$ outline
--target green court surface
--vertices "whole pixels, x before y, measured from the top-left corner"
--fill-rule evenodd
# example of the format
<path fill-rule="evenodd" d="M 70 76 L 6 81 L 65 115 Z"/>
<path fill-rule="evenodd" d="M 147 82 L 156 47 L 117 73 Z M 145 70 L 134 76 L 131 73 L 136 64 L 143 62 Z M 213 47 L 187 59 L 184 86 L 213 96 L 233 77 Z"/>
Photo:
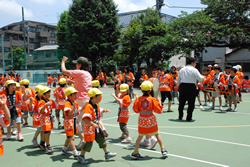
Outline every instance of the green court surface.
<path fill-rule="evenodd" d="M 201 111 L 196 100 L 196 108 L 193 115 L 194 122 L 177 121 L 178 115 L 178 104 L 173 104 L 171 109 L 175 112 L 169 113 L 165 112 L 161 114 L 156 114 L 160 132 L 165 147 L 169 152 L 168 157 L 163 158 L 161 154 L 159 145 L 156 145 L 155 149 L 151 150 L 145 147 L 141 147 L 139 151 L 144 158 L 143 160 L 133 160 L 129 157 L 133 151 L 133 147 L 138 134 L 137 130 L 138 114 L 135 114 L 132 109 L 133 103 L 130 107 L 131 115 L 128 123 L 129 131 L 133 141 L 131 144 L 122 144 L 118 138 L 121 134 L 117 120 L 118 104 L 113 102 L 114 100 L 110 94 L 115 90 L 112 89 L 101 89 L 103 93 L 103 99 L 100 105 L 103 108 L 112 110 L 110 114 L 104 114 L 102 120 L 109 133 L 107 140 L 109 142 L 108 147 L 111 152 L 117 152 L 118 154 L 115 158 L 109 161 L 105 161 L 103 150 L 99 149 L 97 143 L 94 143 L 91 153 L 86 153 L 86 159 L 91 163 L 85 166 L 103 167 L 130 166 L 153 166 L 184 167 L 229 166 L 240 167 L 249 166 L 250 162 L 250 133 L 250 114 L 249 110 L 250 98 L 250 94 L 243 94 L 243 101 L 238 106 L 238 112 L 219 112 L 218 101 L 216 99 L 216 110 L 208 110 L 209 106 L 206 106 L 206 111 Z M 53 129 L 51 137 L 51 145 L 55 152 L 53 155 L 49 155 L 37 148 L 33 147 L 31 142 L 35 129 L 30 126 L 23 129 L 24 141 L 20 142 L 16 141 L 16 136 L 12 136 L 12 140 L 8 141 L 4 140 L 5 149 L 4 154 L 0 159 L 0 166 L 11 167 L 36 167 L 77 166 L 84 166 L 72 158 L 72 156 L 61 155 L 61 149 L 66 138 L 63 130 Z M 32 120 L 29 116 L 29 125 L 32 125 Z M 167 111 L 167 103 L 166 101 L 164 111 Z M 76 144 L 79 144 L 79 138 L 76 138 Z M 57 122 L 54 123 L 55 127 L 57 127 Z M 6 138 L 6 132 L 3 137 Z M 140 91 L 136 91 L 141 95 Z"/>

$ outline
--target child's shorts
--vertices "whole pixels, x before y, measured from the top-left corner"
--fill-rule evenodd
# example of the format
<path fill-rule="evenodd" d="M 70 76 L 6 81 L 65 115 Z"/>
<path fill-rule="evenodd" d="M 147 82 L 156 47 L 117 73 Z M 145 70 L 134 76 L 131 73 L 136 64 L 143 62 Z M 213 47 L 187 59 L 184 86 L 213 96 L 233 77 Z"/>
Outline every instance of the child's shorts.
<path fill-rule="evenodd" d="M 158 134 L 160 132 L 157 131 L 149 134 L 150 136 L 154 136 Z M 139 136 L 145 136 L 147 134 L 140 134 L 139 132 Z"/>
<path fill-rule="evenodd" d="M 173 91 L 172 93 L 171 91 L 171 96 L 175 98 L 176 97 L 180 97 L 178 95 L 178 91 Z"/>
<path fill-rule="evenodd" d="M 98 144 L 99 144 L 99 148 L 106 148 L 107 146 L 106 140 L 105 137 L 103 137 L 101 133 L 97 133 L 96 135 L 96 139 L 95 139 Z M 87 151 L 85 152 L 90 152 L 92 148 L 93 144 L 93 140 L 92 142 L 85 142 L 87 143 L 83 146 L 82 150 Z"/>
<path fill-rule="evenodd" d="M 227 96 L 227 100 L 230 101 L 236 101 L 236 97 L 237 97 L 236 93 L 231 93 L 231 95 L 229 96 Z"/>
<path fill-rule="evenodd" d="M 217 92 L 212 92 L 212 97 L 221 97 L 220 93 L 219 95 L 219 90 L 215 91 Z"/>
<path fill-rule="evenodd" d="M 43 131 L 42 127 L 37 127 L 37 131 L 42 132 L 43 132 Z"/>
<path fill-rule="evenodd" d="M 13 117 L 15 118 L 11 118 L 10 121 L 10 126 L 11 126 L 15 125 L 13 123 L 14 120 L 16 124 L 17 123 L 21 123 L 21 117 L 15 116 Z"/>

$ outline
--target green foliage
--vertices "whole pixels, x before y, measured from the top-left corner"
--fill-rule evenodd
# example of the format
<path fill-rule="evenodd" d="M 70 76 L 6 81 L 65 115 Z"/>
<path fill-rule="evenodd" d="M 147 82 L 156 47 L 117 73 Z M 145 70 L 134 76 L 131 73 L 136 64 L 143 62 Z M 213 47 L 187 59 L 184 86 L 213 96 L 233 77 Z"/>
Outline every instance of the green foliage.
<path fill-rule="evenodd" d="M 57 42 L 59 46 L 59 49 L 66 49 L 67 45 L 67 29 L 66 25 L 67 21 L 68 13 L 69 12 L 65 11 L 61 13 L 57 26 Z"/>
<path fill-rule="evenodd" d="M 168 29 L 168 24 L 162 21 L 157 10 L 151 9 L 150 8 L 146 10 L 146 12 L 141 14 L 134 18 L 126 29 L 122 30 L 122 35 L 120 41 L 120 45 L 122 46 L 115 56 L 116 60 L 120 61 L 120 63 L 124 61 L 131 66 L 138 60 L 139 67 L 143 60 L 147 62 L 149 72 L 152 69 L 152 65 L 157 63 L 158 61 L 162 61 L 168 59 L 175 54 L 175 48 L 177 43 L 174 37 L 170 33 Z M 150 59 L 152 59 L 152 64 L 150 64 Z"/>
<path fill-rule="evenodd" d="M 112 0 L 73 0 L 73 2 L 69 9 L 67 23 L 68 34 L 67 39 L 69 44 L 67 48 L 71 57 L 75 59 L 80 56 L 86 57 L 92 61 L 92 68 L 95 76 L 96 72 L 96 65 L 104 60 L 114 56 L 115 51 L 118 47 L 118 40 L 117 40 L 120 36 L 120 27 L 118 26 L 118 22 L 117 7 Z"/>
<path fill-rule="evenodd" d="M 24 55 L 24 50 L 23 46 L 21 47 L 13 47 L 12 54 L 13 52 L 13 69 L 18 70 L 23 69 L 25 64 Z M 8 52 L 8 58 L 11 59 L 11 52 Z M 27 62 L 28 64 L 28 60 L 27 58 Z"/>

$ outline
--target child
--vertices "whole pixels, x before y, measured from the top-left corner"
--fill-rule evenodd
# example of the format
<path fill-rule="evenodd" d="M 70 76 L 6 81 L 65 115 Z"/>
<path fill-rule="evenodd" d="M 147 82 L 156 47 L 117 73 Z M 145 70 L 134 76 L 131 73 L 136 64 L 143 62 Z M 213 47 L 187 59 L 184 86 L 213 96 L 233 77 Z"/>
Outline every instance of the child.
<path fill-rule="evenodd" d="M 130 115 L 129 105 L 131 104 L 131 100 L 128 94 L 129 89 L 129 85 L 128 84 L 124 84 L 120 85 L 120 93 L 117 98 L 114 93 L 111 94 L 115 99 L 118 103 L 120 107 L 119 106 L 118 115 L 118 120 L 122 134 L 119 138 L 124 140 L 120 141 L 123 143 L 131 143 L 132 141 L 131 137 L 129 136 L 129 132 L 127 127 L 127 123 Z"/>
<path fill-rule="evenodd" d="M 71 155 L 71 153 L 67 151 L 68 145 L 70 145 L 72 152 L 73 150 L 74 158 L 76 159 L 78 158 L 80 154 L 77 151 L 75 145 L 74 138 L 75 140 L 74 135 L 76 135 L 77 132 L 78 134 L 78 121 L 77 117 L 79 114 L 79 106 L 77 102 L 75 101 L 76 99 L 76 95 L 78 91 L 74 88 L 72 87 L 70 87 L 65 90 L 65 96 L 69 97 L 68 98 L 68 99 L 65 103 L 63 111 L 65 116 L 64 121 L 64 127 L 67 138 L 65 142 L 64 146 L 62 149 L 62 153 L 66 155 Z M 85 108 L 83 106 L 80 112 Z"/>
<path fill-rule="evenodd" d="M 219 94 L 219 90 L 221 87 L 221 85 L 224 85 L 224 77 L 222 72 L 221 71 L 220 73 L 221 69 L 219 66 L 215 66 L 214 69 L 215 73 L 213 75 L 212 80 L 212 84 L 216 89 L 216 91 L 212 92 L 212 106 L 209 108 L 212 110 L 216 109 L 215 108 L 215 98 L 218 97 L 219 99 L 219 103 L 220 107 L 219 108 L 221 112 L 222 110 L 222 104 L 221 95 Z"/>
<path fill-rule="evenodd" d="M 51 146 L 50 145 L 50 139 L 51 129 L 53 129 L 54 116 L 52 114 L 52 109 L 53 109 L 57 108 L 58 98 L 57 92 L 56 95 L 56 102 L 50 99 L 51 89 L 45 86 L 41 88 L 39 90 L 39 94 L 42 95 L 42 98 L 38 104 L 38 111 L 39 111 L 41 115 L 40 118 L 41 125 L 44 133 L 44 136 L 39 146 L 41 150 L 45 150 L 48 153 L 53 153 L 53 150 Z M 45 145 L 45 141 L 46 143 L 46 148 Z"/>
<path fill-rule="evenodd" d="M 120 68 L 116 69 L 116 75 L 111 77 L 113 78 L 113 79 L 115 83 L 114 85 L 115 95 L 118 96 L 119 92 L 119 86 L 120 86 L 123 79 L 121 74 L 120 73 L 120 69 L 118 69 Z"/>
<path fill-rule="evenodd" d="M 233 111 L 236 112 L 237 112 L 237 93 L 239 92 L 238 88 L 242 85 L 240 85 L 240 80 L 238 76 L 236 75 L 237 69 L 233 68 L 231 68 L 231 76 L 226 80 L 226 84 L 228 89 L 231 93 L 231 95 L 227 96 L 227 100 L 229 103 L 229 108 L 225 111 L 232 111 L 231 104 L 232 106 L 232 100 L 233 102 L 235 107 Z"/>
<path fill-rule="evenodd" d="M 16 123 L 14 123 L 13 128 L 12 134 L 15 135 L 17 134 L 17 128 Z M 21 91 L 20 86 L 20 84 L 18 83 L 16 83 L 16 89 L 15 90 L 19 92 Z"/>
<path fill-rule="evenodd" d="M 56 87 L 57 79 L 55 76 L 54 74 L 52 79 L 53 81 L 53 87 Z"/>
<path fill-rule="evenodd" d="M 1 127 L 5 127 L 9 125 L 10 123 L 10 112 L 6 103 L 7 101 L 7 97 L 5 95 L 1 95 L 0 98 L 0 125 Z M 2 156 L 4 151 L 4 147 L 2 139 L 3 134 L 2 133 L 1 128 L 0 131 L 0 156 Z"/>
<path fill-rule="evenodd" d="M 4 78 L 1 72 L 0 75 L 0 87 L 3 87 L 3 80 Z"/>
<path fill-rule="evenodd" d="M 175 96 L 177 99 L 179 104 L 178 88 L 177 81 L 177 73 L 176 72 L 178 71 L 172 71 L 173 81 L 173 85 L 171 93 L 172 99 L 172 104 L 176 103 L 174 101 Z"/>
<path fill-rule="evenodd" d="M 248 76 L 246 76 L 248 75 L 244 76 L 244 79 L 242 83 L 242 90 L 246 92 L 249 92 L 250 88 L 250 81 Z"/>
<path fill-rule="evenodd" d="M 209 101 L 209 106 L 211 107 L 212 105 L 210 96 L 210 92 L 209 94 L 205 89 L 207 83 L 204 83 L 209 80 L 210 80 L 209 71 L 209 69 L 205 67 L 203 70 L 204 74 L 204 81 L 201 83 L 199 84 L 202 84 L 200 87 L 204 94 L 204 98 L 205 104 L 204 102 L 203 106 L 207 106 L 207 101 Z"/>
<path fill-rule="evenodd" d="M 6 74 L 4 74 L 3 81 L 3 86 L 5 84 L 8 79 Z"/>
<path fill-rule="evenodd" d="M 64 92 L 66 89 L 66 80 L 65 78 L 61 78 L 59 81 L 59 85 L 60 85 L 59 87 L 55 89 L 54 93 L 54 97 L 56 97 L 56 94 L 58 94 L 59 102 L 58 101 L 58 106 L 55 111 L 56 113 L 56 118 L 58 122 L 58 129 L 61 129 L 62 127 L 60 120 L 60 111 L 64 109 L 64 105 L 66 100 L 66 96 L 65 96 Z"/>
<path fill-rule="evenodd" d="M 103 149 L 105 153 L 105 159 L 107 160 L 117 155 L 117 153 L 112 153 L 108 151 L 107 143 L 102 131 L 103 124 L 100 120 L 100 118 L 103 112 L 111 112 L 108 110 L 101 110 L 98 104 L 96 104 L 100 102 L 100 94 L 103 94 L 100 90 L 96 88 L 93 88 L 88 91 L 88 95 L 90 98 L 89 104 L 87 104 L 85 108 L 84 113 L 82 120 L 85 121 L 84 128 L 84 138 L 86 142 L 86 143 L 82 148 L 81 153 L 77 161 L 83 164 L 87 164 L 88 162 L 85 158 L 85 154 L 86 152 L 90 152 L 93 144 L 94 139 L 99 145 L 99 147 Z"/>
<path fill-rule="evenodd" d="M 24 126 L 28 126 L 28 113 L 30 113 L 30 115 L 31 117 L 33 113 L 32 112 L 32 111 L 29 112 L 28 107 L 28 106 L 30 102 L 31 101 L 29 101 L 31 97 L 35 97 L 35 91 L 31 88 L 29 88 L 29 80 L 25 79 L 23 80 L 19 83 L 25 87 L 25 91 L 27 96 L 27 99 L 26 100 L 22 102 L 21 109 L 23 113 L 23 117 L 25 121 L 26 122 L 22 125 Z M 24 92 L 21 90 L 20 92 L 23 94 Z"/>
<path fill-rule="evenodd" d="M 161 150 L 162 155 L 165 156 L 168 154 L 168 151 L 164 148 L 161 137 L 158 131 L 158 127 L 156 119 L 154 112 L 161 114 L 164 108 L 160 105 L 161 101 L 161 100 L 158 96 L 158 102 L 155 98 L 151 97 L 150 98 L 149 92 L 152 88 L 152 84 L 148 81 L 144 81 L 140 86 L 142 90 L 143 96 L 140 97 L 135 100 L 133 107 L 135 113 L 140 113 L 138 124 L 138 131 L 139 135 L 136 141 L 135 147 L 134 151 L 131 156 L 134 159 L 143 159 L 143 158 L 139 153 L 138 149 L 141 141 L 144 135 L 149 134 L 152 136 L 155 135 L 159 143 Z"/>
<path fill-rule="evenodd" d="M 5 90 L 1 93 L 4 94 L 7 98 L 7 105 L 10 111 L 11 118 L 10 122 L 10 126 L 7 127 L 7 135 L 6 139 L 9 140 L 11 139 L 11 126 L 15 124 L 16 123 L 18 133 L 17 138 L 18 141 L 23 141 L 24 139 L 21 133 L 22 128 L 21 123 L 21 118 L 22 114 L 21 109 L 21 102 L 26 99 L 27 95 L 26 97 L 25 87 L 23 86 L 21 86 L 21 88 L 24 93 L 23 95 L 19 92 L 15 90 L 16 84 L 16 82 L 12 80 L 8 80 L 5 84 Z"/>
<path fill-rule="evenodd" d="M 28 106 L 29 110 L 30 111 L 34 111 L 33 116 L 32 114 L 33 120 L 33 127 L 36 127 L 37 129 L 34 135 L 32 142 L 35 147 L 39 146 L 37 140 L 38 135 L 41 134 L 41 141 L 42 139 L 44 134 L 41 126 L 40 117 L 40 113 L 38 111 L 38 103 L 39 103 L 41 99 L 41 95 L 38 93 L 39 91 L 43 86 L 42 85 L 38 85 L 35 87 L 36 95 L 33 99 L 33 97 L 30 98 L 29 108 Z"/>
<path fill-rule="evenodd" d="M 47 86 L 51 88 L 51 81 L 52 79 L 50 74 L 48 74 L 47 81 Z"/>
<path fill-rule="evenodd" d="M 197 81 L 196 90 L 195 94 L 200 106 L 200 110 L 204 110 L 204 109 L 201 102 L 200 95 L 200 89 L 199 85 L 201 85 L 201 83 L 199 83 L 198 79 Z"/>

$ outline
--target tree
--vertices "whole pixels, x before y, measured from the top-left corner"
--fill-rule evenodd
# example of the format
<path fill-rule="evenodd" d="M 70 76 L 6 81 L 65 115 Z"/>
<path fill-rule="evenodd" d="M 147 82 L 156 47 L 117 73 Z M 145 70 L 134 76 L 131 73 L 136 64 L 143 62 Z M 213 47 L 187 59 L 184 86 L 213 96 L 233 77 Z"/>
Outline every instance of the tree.
<path fill-rule="evenodd" d="M 68 34 L 67 39 L 69 44 L 67 48 L 71 57 L 75 59 L 81 56 L 87 57 L 92 63 L 92 70 L 94 73 L 94 77 L 96 74 L 96 68 L 98 64 L 105 60 L 112 58 L 115 53 L 115 51 L 118 47 L 118 39 L 120 35 L 120 28 L 118 25 L 117 7 L 112 0 L 73 0 L 73 2 L 69 9 L 67 23 Z"/>
<path fill-rule="evenodd" d="M 13 69 L 18 70 L 22 69 L 23 68 L 24 68 L 25 61 L 24 58 L 24 50 L 23 46 L 21 47 L 13 47 L 12 54 L 13 52 Z M 11 59 L 11 54 L 12 53 L 8 52 L 8 58 Z M 28 64 L 28 59 L 27 62 Z"/>
<path fill-rule="evenodd" d="M 176 44 L 175 39 L 168 31 L 168 24 L 162 21 L 159 15 L 159 12 L 160 11 L 148 8 L 146 12 L 139 15 L 130 22 L 129 27 L 123 30 L 120 41 L 120 45 L 122 46 L 119 51 L 118 54 L 120 60 L 127 60 L 130 65 L 138 60 L 138 67 L 143 62 L 141 61 L 146 61 L 148 68 L 149 73 L 153 69 L 153 65 L 159 62 L 159 61 L 168 60 L 171 56 L 175 55 L 174 49 Z"/>
<path fill-rule="evenodd" d="M 242 48 L 246 48 L 250 49 L 250 32 L 249 30 L 250 26 L 249 13 L 250 5 L 250 1 L 246 0 L 237 1 L 233 0 L 201 0 L 201 4 L 207 5 L 207 9 L 200 11 L 196 11 L 191 14 L 187 14 L 186 12 L 183 12 L 179 19 L 173 21 L 170 25 L 170 31 L 179 41 L 176 49 L 182 52 L 187 53 L 193 50 L 203 51 L 207 47 L 219 47 Z"/>
<path fill-rule="evenodd" d="M 59 46 L 59 49 L 66 49 L 67 45 L 67 29 L 66 25 L 67 21 L 68 13 L 69 12 L 65 11 L 61 13 L 59 20 L 57 24 L 57 42 Z"/>

